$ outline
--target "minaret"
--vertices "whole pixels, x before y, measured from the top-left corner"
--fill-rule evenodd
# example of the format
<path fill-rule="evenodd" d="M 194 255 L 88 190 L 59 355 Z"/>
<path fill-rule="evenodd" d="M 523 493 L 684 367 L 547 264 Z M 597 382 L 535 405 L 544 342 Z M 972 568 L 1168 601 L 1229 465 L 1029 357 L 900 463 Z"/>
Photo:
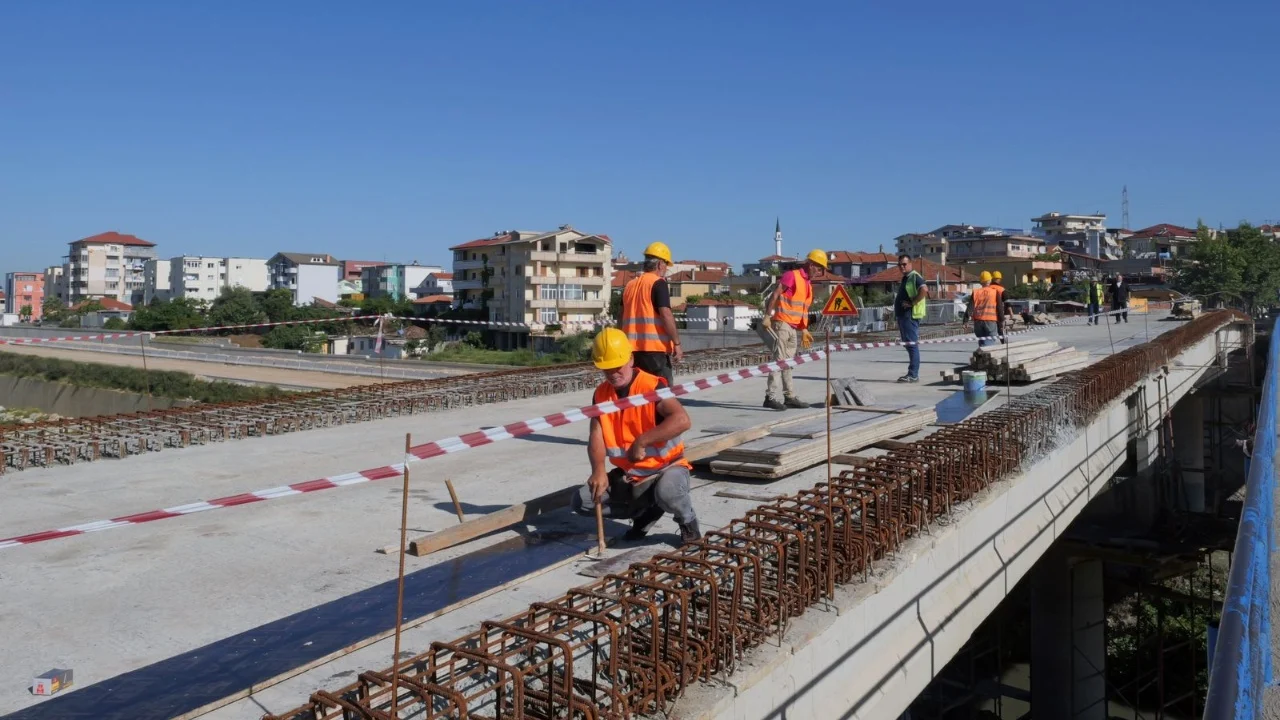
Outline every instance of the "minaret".
<path fill-rule="evenodd" d="M 780 226 L 780 220 L 776 218 L 775 227 L 775 234 L 774 238 L 775 242 L 775 255 L 782 256 L 782 244 L 783 238 Z"/>

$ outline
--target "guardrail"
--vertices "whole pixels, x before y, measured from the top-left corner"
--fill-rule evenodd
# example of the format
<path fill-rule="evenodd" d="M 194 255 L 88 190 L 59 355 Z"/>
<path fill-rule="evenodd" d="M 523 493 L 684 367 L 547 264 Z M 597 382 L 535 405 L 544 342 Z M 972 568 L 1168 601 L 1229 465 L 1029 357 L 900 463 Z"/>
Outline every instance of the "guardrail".
<path fill-rule="evenodd" d="M 1273 532 L 1276 487 L 1275 458 L 1277 427 L 1277 391 L 1280 386 L 1280 326 L 1273 327 L 1269 345 L 1268 360 L 1248 474 L 1246 494 L 1234 548 L 1224 603 L 1208 678 L 1208 689 L 1203 716 L 1205 720 L 1249 719 L 1263 717 L 1262 699 L 1264 691 L 1272 681 L 1271 652 L 1271 584 L 1270 563 L 1275 547 Z"/>

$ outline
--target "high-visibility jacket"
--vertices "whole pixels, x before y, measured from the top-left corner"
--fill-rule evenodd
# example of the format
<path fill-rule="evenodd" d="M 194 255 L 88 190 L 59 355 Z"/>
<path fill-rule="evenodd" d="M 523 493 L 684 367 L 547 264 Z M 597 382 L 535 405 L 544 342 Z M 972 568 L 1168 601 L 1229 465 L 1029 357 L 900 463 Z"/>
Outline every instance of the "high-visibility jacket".
<path fill-rule="evenodd" d="M 652 302 L 652 290 L 655 283 L 662 278 L 654 272 L 646 272 L 628 282 L 624 289 L 622 308 L 621 329 L 626 333 L 634 351 L 670 353 L 673 347 L 673 339 L 668 336 L 659 318 L 658 313 Z"/>
<path fill-rule="evenodd" d="M 657 403 L 651 402 L 642 406 L 627 408 L 615 413 L 602 415 L 597 418 L 603 435 L 608 460 L 615 466 L 622 469 L 630 482 L 639 483 L 673 465 L 680 465 L 687 468 L 693 467 L 684 459 L 684 446 L 680 435 L 662 444 L 645 447 L 645 457 L 640 462 L 632 462 L 627 456 L 627 452 L 636 438 L 657 425 Z M 637 369 L 630 388 L 630 395 L 638 395 L 656 390 L 659 386 L 659 378 Z M 598 404 L 619 399 L 616 390 L 609 382 L 603 382 L 595 391 L 593 402 Z"/>
<path fill-rule="evenodd" d="M 1090 303 L 1102 304 L 1105 296 L 1104 290 L 1102 284 L 1098 282 L 1095 282 L 1090 285 L 1090 290 L 1091 292 L 1089 300 Z"/>
<path fill-rule="evenodd" d="M 811 283 L 800 270 L 791 270 L 795 285 L 793 292 L 789 297 L 779 288 L 779 298 L 773 318 L 786 323 L 797 329 L 806 329 L 808 325 L 808 311 L 813 299 Z"/>
<path fill-rule="evenodd" d="M 972 295 L 972 320 L 996 322 L 999 318 L 999 309 L 1000 294 L 995 287 L 990 285 L 975 290 Z"/>
<path fill-rule="evenodd" d="M 1004 308 L 1006 290 L 1000 283 L 992 281 L 990 287 L 996 290 L 998 301 L 997 306 L 998 310 Z"/>
<path fill-rule="evenodd" d="M 913 303 L 911 311 L 913 319 L 918 320 L 925 318 L 927 310 L 926 303 L 914 303 L 917 297 L 926 283 L 922 275 L 913 270 L 902 280 L 903 289 L 908 299 Z"/>

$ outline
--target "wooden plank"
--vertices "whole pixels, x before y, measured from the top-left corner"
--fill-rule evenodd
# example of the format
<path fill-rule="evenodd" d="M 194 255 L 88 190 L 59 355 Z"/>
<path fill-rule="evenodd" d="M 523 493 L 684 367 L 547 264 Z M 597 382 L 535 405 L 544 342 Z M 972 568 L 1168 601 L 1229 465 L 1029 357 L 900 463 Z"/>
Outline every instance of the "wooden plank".
<path fill-rule="evenodd" d="M 842 453 L 842 454 L 833 455 L 831 459 L 832 463 L 859 467 L 867 465 L 871 463 L 873 459 L 855 455 Z"/>
<path fill-rule="evenodd" d="M 911 446 L 911 443 L 903 442 L 897 440 L 888 439 L 879 441 L 872 445 L 872 447 L 888 450 L 894 450 L 903 449 Z"/>
<path fill-rule="evenodd" d="M 576 492 L 580 485 L 574 485 L 523 503 L 519 503 L 428 535 L 410 541 L 408 553 L 415 556 L 421 556 L 466 542 L 526 520 L 540 516 L 552 510 L 567 506 L 572 492 Z"/>

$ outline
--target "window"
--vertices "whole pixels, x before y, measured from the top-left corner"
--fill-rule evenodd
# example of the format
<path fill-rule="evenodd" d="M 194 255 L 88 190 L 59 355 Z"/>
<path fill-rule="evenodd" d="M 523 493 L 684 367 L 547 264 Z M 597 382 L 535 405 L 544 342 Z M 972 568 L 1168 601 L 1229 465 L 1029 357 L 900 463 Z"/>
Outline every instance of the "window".
<path fill-rule="evenodd" d="M 105 268 L 105 277 L 110 278 L 118 278 L 120 272 L 118 268 Z"/>
<path fill-rule="evenodd" d="M 603 277 L 603 268 L 598 266 L 593 268 L 593 276 L 598 277 Z"/>
<path fill-rule="evenodd" d="M 517 264 L 514 271 L 515 275 L 523 275 L 523 270 L 522 265 L 518 264 Z"/>
<path fill-rule="evenodd" d="M 208 269 L 212 269 L 215 267 L 215 263 L 210 262 L 206 264 L 206 268 Z"/>
<path fill-rule="evenodd" d="M 598 250 L 596 244 L 584 243 L 576 243 L 574 246 L 574 253 L 596 254 Z"/>
<path fill-rule="evenodd" d="M 585 297 L 582 285 L 541 285 L 539 293 L 539 298 L 545 300 L 583 300 Z"/>
<path fill-rule="evenodd" d="M 554 324 L 558 323 L 559 319 L 557 312 L 555 308 L 543 308 L 538 311 L 539 322 L 543 324 Z"/>

